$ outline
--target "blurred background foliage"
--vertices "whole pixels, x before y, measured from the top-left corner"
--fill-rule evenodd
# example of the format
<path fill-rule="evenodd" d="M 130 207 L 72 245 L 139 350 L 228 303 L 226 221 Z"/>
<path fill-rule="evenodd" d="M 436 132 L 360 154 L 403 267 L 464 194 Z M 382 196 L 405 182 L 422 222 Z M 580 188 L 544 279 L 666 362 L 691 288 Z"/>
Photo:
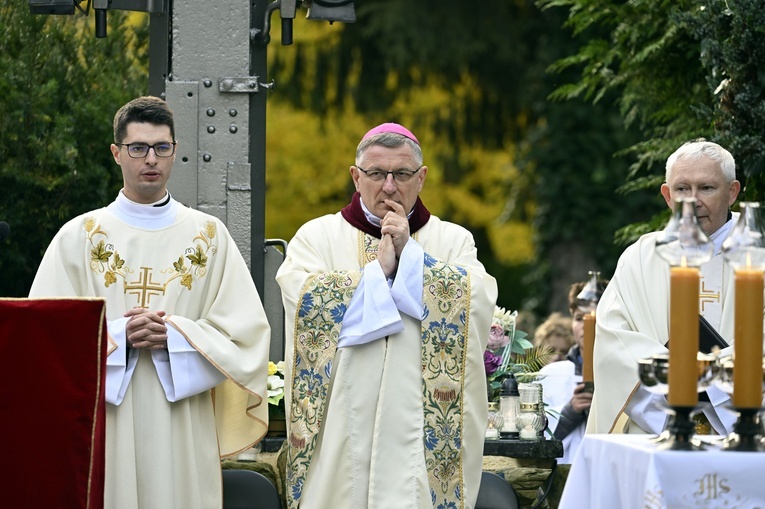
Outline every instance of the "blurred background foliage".
<path fill-rule="evenodd" d="M 321 214 L 334 213 L 347 202 L 353 190 L 348 173 L 360 137 L 373 125 L 392 120 L 408 126 L 420 139 L 430 173 L 421 198 L 432 212 L 472 230 L 483 262 L 499 282 L 501 307 L 525 310 L 530 317 L 566 310 L 567 287 L 595 268 L 610 278 L 621 250 L 640 233 L 663 226 L 667 208 L 659 194 L 666 157 L 685 140 L 704 136 L 732 148 L 748 200 L 760 200 L 763 157 L 763 13 L 758 1 L 487 0 L 479 3 L 460 0 L 357 0 L 355 24 L 328 24 L 305 20 L 300 11 L 294 23 L 294 45 L 280 46 L 277 23 L 268 49 L 269 73 L 277 87 L 269 97 L 267 120 L 266 236 L 288 240 L 302 223 Z M 119 172 L 108 151 L 113 113 L 122 103 L 147 91 L 147 15 L 114 12 L 106 39 L 94 39 L 91 18 L 29 15 L 26 0 L 11 0 L 0 8 L 5 33 L 0 34 L 0 111 L 6 127 L 0 135 L 0 219 L 12 224 L 12 237 L 0 245 L 0 262 L 6 274 L 0 282 L 0 295 L 25 296 L 44 248 L 60 225 L 75 214 L 109 203 L 121 185 Z"/>
<path fill-rule="evenodd" d="M 109 21 L 108 31 L 115 36 L 95 41 L 91 24 L 83 17 L 55 16 L 31 16 L 26 0 L 8 0 L 0 6 L 0 117 L 0 219 L 11 226 L 11 236 L 0 243 L 0 296 L 26 296 L 45 248 L 62 224 L 69 219 L 92 208 L 107 204 L 121 187 L 122 179 L 109 150 L 112 137 L 112 120 L 116 106 L 145 91 L 148 83 L 147 26 L 143 21 L 132 25 L 125 14 L 114 15 Z"/>

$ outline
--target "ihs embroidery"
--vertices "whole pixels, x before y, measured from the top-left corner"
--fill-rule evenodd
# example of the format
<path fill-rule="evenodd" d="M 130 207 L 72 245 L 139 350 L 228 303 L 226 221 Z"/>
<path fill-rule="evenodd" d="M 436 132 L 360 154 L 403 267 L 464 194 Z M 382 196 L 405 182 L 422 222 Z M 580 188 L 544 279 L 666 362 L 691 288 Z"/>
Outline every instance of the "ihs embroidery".
<path fill-rule="evenodd" d="M 186 248 L 181 256 L 170 267 L 160 270 L 160 274 L 170 274 L 165 282 L 153 281 L 153 269 L 149 267 L 140 267 L 136 280 L 131 280 L 136 271 L 126 264 L 126 260 L 121 257 L 113 244 L 107 243 L 108 235 L 96 222 L 94 218 L 86 218 L 84 227 L 91 246 L 91 270 L 97 273 L 103 273 L 104 284 L 107 288 L 122 278 L 125 293 L 136 295 L 140 306 L 146 307 L 152 295 L 163 295 L 171 281 L 180 278 L 180 284 L 191 291 L 194 281 L 206 276 L 208 257 L 216 253 L 217 248 L 212 242 L 216 234 L 216 224 L 211 221 L 206 222 L 203 229 L 192 240 L 193 246 Z"/>

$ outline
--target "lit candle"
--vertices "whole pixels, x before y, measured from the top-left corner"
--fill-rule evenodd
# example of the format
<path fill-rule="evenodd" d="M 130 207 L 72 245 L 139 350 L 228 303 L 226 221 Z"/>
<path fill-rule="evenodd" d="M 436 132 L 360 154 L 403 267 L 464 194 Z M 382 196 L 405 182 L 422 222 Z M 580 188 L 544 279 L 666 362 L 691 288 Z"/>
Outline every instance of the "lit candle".
<path fill-rule="evenodd" d="M 699 332 L 699 268 L 682 266 L 684 267 L 670 267 L 670 313 L 669 334 L 668 401 L 670 406 L 681 407 L 695 407 L 698 401 L 697 385 L 698 381 L 697 357 Z"/>
<path fill-rule="evenodd" d="M 758 270 L 743 268 L 735 270 L 735 311 L 734 334 L 733 403 L 735 408 L 757 408 L 761 407 L 763 371 L 763 324 L 762 320 L 763 306 L 763 272 Z"/>
<path fill-rule="evenodd" d="M 584 351 L 582 355 L 583 359 L 582 372 L 583 378 L 583 382 L 594 382 L 593 363 L 593 359 L 595 335 L 595 330 L 596 320 L 594 312 L 590 312 L 585 314 L 583 318 L 584 337 L 583 344 Z"/>

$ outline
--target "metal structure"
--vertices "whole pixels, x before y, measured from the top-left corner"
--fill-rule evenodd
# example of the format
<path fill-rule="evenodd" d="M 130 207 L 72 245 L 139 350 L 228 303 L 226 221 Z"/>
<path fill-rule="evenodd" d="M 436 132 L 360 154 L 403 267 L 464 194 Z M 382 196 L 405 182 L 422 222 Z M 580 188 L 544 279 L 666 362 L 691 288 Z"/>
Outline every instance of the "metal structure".
<path fill-rule="evenodd" d="M 281 44 L 292 44 L 292 21 L 302 3 L 308 5 L 307 18 L 325 21 L 355 22 L 355 12 L 352 0 L 274 0 L 246 0 L 214 3 L 195 0 L 87 0 L 87 8 L 83 9 L 79 0 L 28 0 L 31 12 L 39 14 L 73 14 L 78 10 L 87 15 L 91 2 L 95 15 L 95 37 L 106 37 L 106 18 L 109 10 L 126 10 L 150 13 L 149 76 L 149 94 L 164 98 L 174 111 L 178 144 L 176 161 L 168 186 L 174 198 L 186 205 L 211 214 L 225 223 L 248 265 L 272 326 L 271 360 L 283 359 L 283 334 L 284 320 L 280 292 L 273 278 L 286 250 L 286 241 L 265 239 L 266 107 L 268 92 L 274 89 L 275 82 L 267 79 L 267 54 L 272 16 L 278 9 L 281 20 Z"/>

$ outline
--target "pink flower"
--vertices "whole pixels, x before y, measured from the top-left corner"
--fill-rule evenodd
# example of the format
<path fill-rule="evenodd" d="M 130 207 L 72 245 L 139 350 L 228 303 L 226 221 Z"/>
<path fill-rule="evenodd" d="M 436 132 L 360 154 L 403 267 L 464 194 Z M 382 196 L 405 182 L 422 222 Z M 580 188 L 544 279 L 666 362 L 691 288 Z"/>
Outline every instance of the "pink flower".
<path fill-rule="evenodd" d="M 488 350 L 496 350 L 505 346 L 509 343 L 509 338 L 505 334 L 503 328 L 497 324 L 492 324 L 490 331 L 490 335 L 487 346 Z"/>

